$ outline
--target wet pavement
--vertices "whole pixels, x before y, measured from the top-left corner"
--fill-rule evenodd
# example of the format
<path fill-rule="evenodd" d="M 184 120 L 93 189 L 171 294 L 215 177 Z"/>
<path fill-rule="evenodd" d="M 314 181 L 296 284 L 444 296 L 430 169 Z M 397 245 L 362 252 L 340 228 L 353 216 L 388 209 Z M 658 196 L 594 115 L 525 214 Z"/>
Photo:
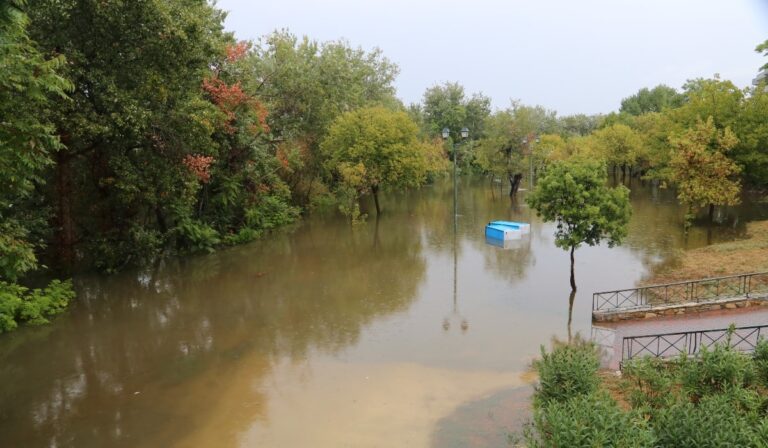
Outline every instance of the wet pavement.
<path fill-rule="evenodd" d="M 707 330 L 726 329 L 732 324 L 738 327 L 768 325 L 768 307 L 750 307 L 741 309 L 709 311 L 679 316 L 669 316 L 610 323 L 602 323 L 593 325 L 592 333 L 593 339 L 605 350 L 603 362 L 606 368 L 617 370 L 622 357 L 622 341 L 624 337 Z"/>

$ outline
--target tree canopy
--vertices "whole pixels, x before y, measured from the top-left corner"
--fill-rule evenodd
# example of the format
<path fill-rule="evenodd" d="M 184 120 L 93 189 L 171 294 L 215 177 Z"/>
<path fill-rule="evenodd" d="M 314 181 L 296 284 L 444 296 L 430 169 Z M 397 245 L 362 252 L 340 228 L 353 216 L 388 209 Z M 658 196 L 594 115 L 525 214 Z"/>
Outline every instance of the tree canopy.
<path fill-rule="evenodd" d="M 627 233 L 627 227 L 631 214 L 628 189 L 622 185 L 615 188 L 608 187 L 606 183 L 605 169 L 602 164 L 590 161 L 573 160 L 551 164 L 544 176 L 538 182 L 534 191 L 526 197 L 526 201 L 545 222 L 556 222 L 555 246 L 571 251 L 571 275 L 570 282 L 572 290 L 576 290 L 574 270 L 574 250 L 584 244 L 592 246 L 605 242 L 610 247 L 620 244 Z"/>
<path fill-rule="evenodd" d="M 690 213 L 696 207 L 709 207 L 710 216 L 715 205 L 733 205 L 739 203 L 740 183 L 734 177 L 741 169 L 725 155 L 737 144 L 738 140 L 728 127 L 722 131 L 715 128 L 713 119 L 709 118 L 706 122 L 701 122 L 678 137 L 673 138 L 671 142 L 674 147 L 670 164 L 672 175 L 676 182 L 679 200 L 688 207 Z"/>
<path fill-rule="evenodd" d="M 343 187 L 354 189 L 357 197 L 368 190 L 374 197 L 377 213 L 380 213 L 378 193 L 381 188 L 401 188 L 420 185 L 426 180 L 429 173 L 442 167 L 443 162 L 438 144 L 420 140 L 418 127 L 406 112 L 394 111 L 379 106 L 360 109 L 343 114 L 334 121 L 321 145 L 321 150 L 326 159 L 326 169 L 335 176 Z"/>
<path fill-rule="evenodd" d="M 661 84 L 651 89 L 645 88 L 641 89 L 635 94 L 622 100 L 621 103 L 620 112 L 636 116 L 651 112 L 661 112 L 665 109 L 678 107 L 682 105 L 684 101 L 684 96 L 671 87 Z"/>

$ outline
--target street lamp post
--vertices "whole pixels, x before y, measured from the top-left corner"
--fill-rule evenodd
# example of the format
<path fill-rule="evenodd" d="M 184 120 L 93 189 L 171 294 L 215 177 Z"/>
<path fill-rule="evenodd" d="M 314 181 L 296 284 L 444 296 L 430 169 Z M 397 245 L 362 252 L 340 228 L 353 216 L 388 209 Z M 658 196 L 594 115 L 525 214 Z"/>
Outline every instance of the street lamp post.
<path fill-rule="evenodd" d="M 453 165 L 454 199 L 454 221 L 453 244 L 454 271 L 453 274 L 453 310 L 452 317 L 457 314 L 457 265 L 458 261 L 457 256 L 457 219 L 458 215 L 457 202 L 457 144 L 454 140 L 452 143 Z M 463 127 L 460 131 L 460 136 L 462 140 L 467 140 L 469 133 L 468 127 Z M 469 325 L 467 319 L 462 319 L 460 326 L 463 333 L 467 331 Z M 444 140 L 448 139 L 450 135 L 450 129 L 446 127 L 442 130 L 441 134 Z M 443 328 L 447 331 L 450 327 L 450 320 L 446 317 L 443 322 Z"/>
<path fill-rule="evenodd" d="M 454 140 L 452 143 L 453 167 L 454 195 L 454 221 L 456 218 L 458 213 L 457 212 L 457 144 Z M 464 140 L 468 137 L 469 131 L 467 127 L 463 127 L 460 132 L 461 139 Z M 442 131 L 442 137 L 445 141 L 450 137 L 450 129 L 446 127 Z"/>
<path fill-rule="evenodd" d="M 524 138 L 522 141 L 523 146 L 525 146 L 527 150 L 529 158 L 529 190 L 532 191 L 533 189 L 534 183 L 533 160 L 533 153 L 527 138 Z M 540 143 L 540 138 L 536 136 L 535 142 L 536 144 Z"/>

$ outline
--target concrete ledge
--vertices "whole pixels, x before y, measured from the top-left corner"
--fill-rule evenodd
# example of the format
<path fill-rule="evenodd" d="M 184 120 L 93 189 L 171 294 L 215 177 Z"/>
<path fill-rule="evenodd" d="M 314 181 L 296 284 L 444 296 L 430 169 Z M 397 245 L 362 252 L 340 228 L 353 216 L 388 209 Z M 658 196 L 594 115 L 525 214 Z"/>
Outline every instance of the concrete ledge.
<path fill-rule="evenodd" d="M 706 311 L 743 308 L 754 306 L 768 306 L 768 296 L 763 295 L 752 297 L 736 297 L 713 300 L 705 302 L 690 302 L 633 308 L 593 311 L 592 316 L 594 322 L 612 322 L 628 320 L 647 319 L 663 316 L 678 315 L 682 315 Z"/>

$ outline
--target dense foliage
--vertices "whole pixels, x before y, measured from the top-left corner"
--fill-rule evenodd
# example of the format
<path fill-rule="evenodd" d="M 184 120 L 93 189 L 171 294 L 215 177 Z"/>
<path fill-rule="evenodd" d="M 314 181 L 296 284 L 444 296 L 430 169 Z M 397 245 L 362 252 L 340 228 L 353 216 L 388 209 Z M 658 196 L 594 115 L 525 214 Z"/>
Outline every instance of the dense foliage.
<path fill-rule="evenodd" d="M 59 74 L 65 63 L 64 56 L 45 57 L 28 37 L 28 17 L 23 13 L 24 2 L 18 0 L 0 3 L 0 59 L 2 63 L 0 73 L 0 171 L 4 185 L 0 192 L 0 333 L 15 328 L 18 322 L 26 321 L 39 322 L 62 309 L 71 296 L 71 284 L 54 282 L 47 288 L 29 293 L 28 289 L 16 283 L 28 273 L 39 266 L 37 252 L 44 247 L 48 231 L 49 207 L 39 196 L 45 182 L 44 171 L 53 164 L 53 155 L 61 149 L 60 142 L 53 136 L 54 126 L 45 118 L 52 101 L 66 101 L 66 93 L 72 85 Z"/>
<path fill-rule="evenodd" d="M 710 350 L 704 349 L 698 358 L 682 357 L 669 362 L 646 358 L 630 362 L 625 367 L 621 379 L 616 379 L 618 390 L 609 395 L 606 388 L 594 385 L 601 380 L 598 374 L 598 355 L 594 346 L 582 343 L 578 345 L 559 345 L 534 365 L 545 378 L 551 378 L 550 372 L 562 372 L 562 377 L 570 376 L 570 381 L 542 381 L 535 394 L 533 426 L 527 434 L 529 446 L 558 447 L 630 446 L 635 447 L 689 447 L 768 446 L 768 422 L 765 374 L 765 359 L 768 352 L 768 341 L 760 342 L 753 356 L 730 349 L 730 340 Z M 619 395 L 625 400 L 623 406 L 613 399 Z"/>
<path fill-rule="evenodd" d="M 474 171 L 509 180 L 513 195 L 524 177 L 545 179 L 565 161 L 593 158 L 629 177 L 641 175 L 678 188 L 680 198 L 694 208 L 734 203 L 742 185 L 768 188 L 768 94 L 762 86 L 741 90 L 720 78 L 691 80 L 679 92 L 663 85 L 624 99 L 620 113 L 603 116 L 578 115 L 559 117 L 554 111 L 513 102 L 508 109 L 491 112 L 490 98 L 451 82 L 427 88 L 421 103 L 405 108 L 395 96 L 394 81 L 399 69 L 378 50 L 364 51 L 344 41 L 318 42 L 280 30 L 253 42 L 239 42 L 223 29 L 224 12 L 207 0 L 151 0 L 132 2 L 118 0 L 8 0 L 0 3 L 0 173 L 6 183 L 0 194 L 0 288 L 18 300 L 40 295 L 19 288 L 44 263 L 62 273 L 94 267 L 108 273 L 169 254 L 211 251 L 222 245 L 244 243 L 289 222 L 318 205 L 334 203 L 354 217 L 360 214 L 359 202 L 370 192 L 378 211 L 380 189 L 410 187 L 428 181 L 445 166 L 446 157 L 456 157 L 462 172 Z M 593 244 L 593 232 L 618 243 L 620 232 L 602 227 L 565 239 Z M 615 203 L 599 211 L 621 219 L 625 211 Z M 470 137 L 451 152 L 462 127 L 469 127 Z M 446 126 L 453 134 L 440 145 L 439 133 Z M 13 311 L 14 320 L 30 320 Z"/>
<path fill-rule="evenodd" d="M 629 190 L 622 185 L 612 188 L 607 185 L 604 167 L 599 163 L 588 161 L 573 160 L 554 163 L 540 180 L 534 191 L 526 197 L 526 201 L 543 220 L 556 223 L 555 245 L 570 252 L 571 262 L 571 273 L 570 282 L 572 290 L 576 290 L 574 271 L 574 251 L 583 244 L 594 246 L 605 240 L 609 247 L 619 244 L 626 235 L 631 211 L 629 200 Z"/>
<path fill-rule="evenodd" d="M 349 196 L 351 205 L 344 204 L 354 218 L 360 213 L 356 207 L 358 197 L 369 191 L 374 197 L 377 214 L 381 212 L 378 193 L 381 187 L 401 188 L 418 186 L 425 182 L 429 174 L 443 168 L 440 147 L 436 144 L 420 140 L 416 123 L 404 112 L 392 111 L 382 107 L 370 107 L 361 109 L 341 115 L 334 121 L 321 145 L 321 153 L 326 160 L 326 167 L 330 174 L 335 177 L 341 191 Z"/>
<path fill-rule="evenodd" d="M 320 151 L 320 145 L 338 116 L 375 105 L 382 114 L 397 114 L 398 120 L 384 121 L 381 132 L 407 134 L 396 161 L 417 159 L 425 164 L 397 176 L 369 161 L 367 180 L 371 189 L 417 185 L 442 164 L 443 154 L 432 150 L 426 159 L 422 149 L 435 147 L 415 139 L 419 132 L 394 96 L 393 80 L 399 70 L 377 50 L 366 52 L 343 41 L 320 43 L 279 31 L 255 43 L 239 42 L 223 30 L 224 13 L 208 0 L 151 0 L 138 2 L 63 0 L 14 0 L 0 6 L 0 57 L 0 173 L 8 185 L 0 193 L 0 290 L 5 330 L 22 321 L 42 322 L 70 295 L 57 293 L 47 304 L 36 300 L 50 291 L 70 288 L 66 282 L 34 291 L 18 284 L 39 267 L 38 257 L 62 272 L 93 267 L 108 273 L 167 254 L 211 251 L 222 245 L 242 243 L 294 220 L 318 198 L 344 203 L 347 184 L 336 173 L 327 176 L 329 158 L 356 166 L 358 159 L 345 160 L 336 150 Z M 40 302 L 36 315 L 29 304 Z"/>

